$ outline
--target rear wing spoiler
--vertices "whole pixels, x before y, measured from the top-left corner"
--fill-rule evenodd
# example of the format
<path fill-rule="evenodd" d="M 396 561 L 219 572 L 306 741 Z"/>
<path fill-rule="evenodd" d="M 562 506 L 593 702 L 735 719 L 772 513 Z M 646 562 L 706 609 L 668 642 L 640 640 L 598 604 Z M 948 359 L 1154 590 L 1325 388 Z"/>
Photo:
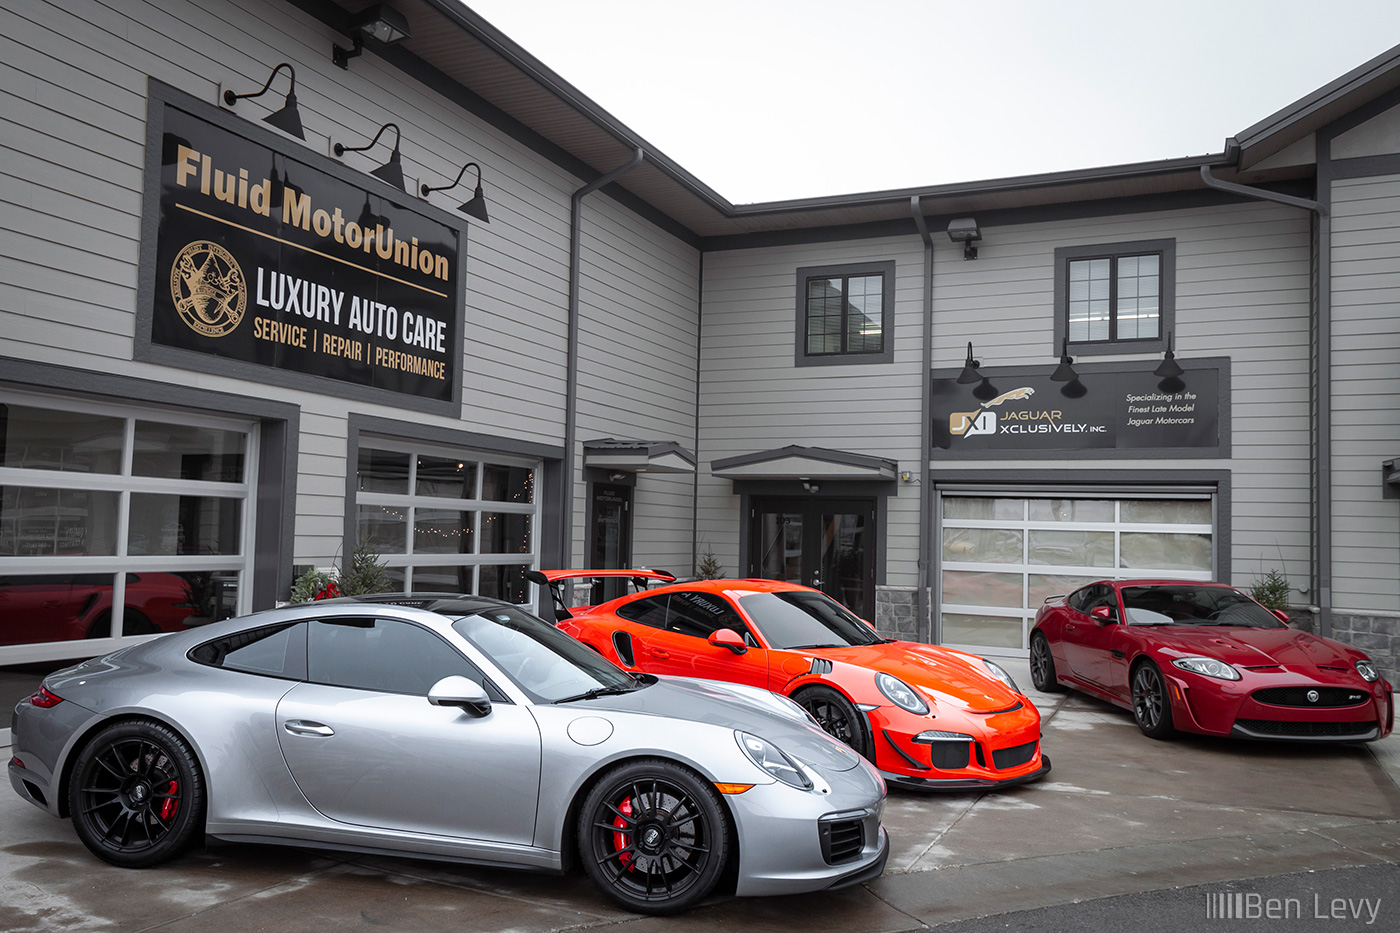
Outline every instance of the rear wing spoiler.
<path fill-rule="evenodd" d="M 650 582 L 673 583 L 677 578 L 674 574 L 661 570 L 623 569 L 612 568 L 611 569 L 527 570 L 524 575 L 528 581 L 548 590 L 551 595 L 557 622 L 572 617 L 572 613 L 564 601 L 563 582 L 574 579 L 621 578 L 630 580 L 635 590 L 639 591 L 647 588 Z"/>

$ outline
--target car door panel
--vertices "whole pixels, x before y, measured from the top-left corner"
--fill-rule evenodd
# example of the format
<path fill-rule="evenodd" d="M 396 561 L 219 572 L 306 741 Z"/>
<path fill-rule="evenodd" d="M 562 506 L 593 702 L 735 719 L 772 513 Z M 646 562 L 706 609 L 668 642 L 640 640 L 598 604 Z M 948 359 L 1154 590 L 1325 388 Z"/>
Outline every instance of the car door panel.
<path fill-rule="evenodd" d="M 455 707 L 433 707 L 425 697 L 391 694 L 303 682 L 287 692 L 276 708 L 276 739 L 300 791 L 317 811 L 335 821 L 394 830 L 526 844 L 532 844 L 540 774 L 540 734 L 530 711 L 508 703 L 495 703 L 486 717 L 476 717 Z"/>

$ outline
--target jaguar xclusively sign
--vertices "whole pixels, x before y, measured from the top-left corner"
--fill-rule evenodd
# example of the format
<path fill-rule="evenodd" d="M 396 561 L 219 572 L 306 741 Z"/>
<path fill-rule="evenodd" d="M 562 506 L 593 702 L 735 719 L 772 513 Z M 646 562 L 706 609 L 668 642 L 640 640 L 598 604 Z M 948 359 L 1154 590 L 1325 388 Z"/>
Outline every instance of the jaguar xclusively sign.
<path fill-rule="evenodd" d="M 794 893 L 844 886 L 880 875 L 889 847 L 880 821 L 886 787 L 877 772 L 785 698 L 743 686 L 631 674 L 519 607 L 479 597 L 395 597 L 331 600 L 253 615 L 151 640 L 50 675 L 15 711 L 10 782 L 25 799 L 72 821 L 79 837 L 95 855 L 120 866 L 144 867 L 172 859 L 207 835 L 227 840 L 275 842 L 561 871 L 579 863 L 601 889 L 629 909 L 666 914 L 690 907 L 725 879 L 739 895 Z"/>

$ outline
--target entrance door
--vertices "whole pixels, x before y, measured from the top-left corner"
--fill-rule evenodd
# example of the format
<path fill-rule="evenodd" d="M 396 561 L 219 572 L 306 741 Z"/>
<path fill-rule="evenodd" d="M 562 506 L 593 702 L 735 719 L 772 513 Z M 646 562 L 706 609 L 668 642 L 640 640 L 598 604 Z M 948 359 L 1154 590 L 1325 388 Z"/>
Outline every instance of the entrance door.
<path fill-rule="evenodd" d="M 749 576 L 809 585 L 826 593 L 865 619 L 873 618 L 874 608 L 876 538 L 874 501 L 866 499 L 840 499 L 756 498 L 752 509 L 749 545 Z"/>
<path fill-rule="evenodd" d="M 589 567 L 597 569 L 620 569 L 629 567 L 631 562 L 631 526 L 630 507 L 632 499 L 632 488 L 626 485 L 595 483 L 592 488 Z M 591 604 L 598 604 L 626 594 L 627 581 L 619 578 L 601 578 L 594 581 L 588 600 Z"/>

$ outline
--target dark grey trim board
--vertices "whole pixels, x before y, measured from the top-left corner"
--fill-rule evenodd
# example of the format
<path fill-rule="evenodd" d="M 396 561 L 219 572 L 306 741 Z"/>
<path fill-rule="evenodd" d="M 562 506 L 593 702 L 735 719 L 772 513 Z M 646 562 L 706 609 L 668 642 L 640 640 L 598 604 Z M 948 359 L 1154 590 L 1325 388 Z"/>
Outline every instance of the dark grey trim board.
<path fill-rule="evenodd" d="M 348 554 L 354 548 L 356 540 L 357 512 L 355 507 L 358 454 L 362 437 L 367 434 L 403 441 L 462 448 L 541 459 L 544 463 L 544 475 L 536 485 L 536 494 L 542 496 L 541 527 L 538 532 L 540 561 L 544 567 L 562 566 L 563 557 L 557 545 L 562 495 L 563 447 L 467 431 L 350 412 L 347 419 L 347 449 L 342 553 Z"/>
<path fill-rule="evenodd" d="M 1058 358 L 1068 329 L 1068 262 L 1079 259 L 1152 253 L 1161 253 L 1159 306 L 1160 325 L 1158 338 L 1107 343 L 1070 343 L 1069 348 L 1073 355 L 1106 355 L 1143 352 L 1160 353 L 1166 349 L 1166 335 L 1175 330 L 1176 239 L 1172 238 L 1062 247 L 1054 249 L 1054 339 L 1049 354 Z"/>
<path fill-rule="evenodd" d="M 987 250 L 995 248 L 994 235 L 986 235 L 990 227 L 1053 222 L 1247 203 L 1255 199 L 1203 188 L 1179 192 L 1128 197 L 1085 200 L 1038 206 L 994 209 L 970 209 L 956 213 L 923 215 L 930 230 L 943 230 L 954 217 L 976 216 L 985 238 L 978 247 Z M 899 236 L 917 235 L 917 229 L 911 218 L 845 225 L 833 225 L 777 231 L 703 237 L 699 247 L 705 252 L 798 245 Z M 1312 180 L 1257 186 L 1263 189 L 1303 197 L 1312 197 Z"/>
<path fill-rule="evenodd" d="M 894 337 L 894 322 L 895 260 L 803 267 L 796 269 L 796 287 L 795 366 L 874 365 L 891 363 L 893 359 Z M 807 284 L 809 280 L 826 277 L 864 276 L 880 275 L 882 282 L 882 351 L 876 352 L 814 355 L 807 352 Z"/>
<path fill-rule="evenodd" d="M 453 417 L 461 416 L 463 349 L 466 334 L 465 295 L 466 291 L 468 228 L 465 218 L 442 210 L 368 174 L 356 172 L 329 157 L 253 121 L 200 100 L 154 78 L 149 78 L 140 252 L 133 359 L 330 396 Z M 168 104 L 228 131 L 301 161 L 350 185 L 367 190 L 400 207 L 420 214 L 455 230 L 458 235 L 458 293 L 455 297 L 455 325 L 458 336 L 451 353 L 452 399 L 435 400 L 262 365 L 152 343 L 150 336 L 154 314 L 155 272 L 160 203 L 160 182 L 164 109 Z"/>
<path fill-rule="evenodd" d="M 98 398 L 116 404 L 150 405 L 176 411 L 199 411 L 207 414 L 255 419 L 260 422 L 262 435 L 258 465 L 258 485 L 254 492 L 255 528 L 252 558 L 252 609 L 271 609 L 276 601 L 285 597 L 291 585 L 294 538 L 296 477 L 299 453 L 299 407 L 292 404 L 157 381 L 0 357 L 0 384 L 19 389 L 40 390 L 73 398 Z"/>
<path fill-rule="evenodd" d="M 1387 154 L 1373 156 L 1344 159 L 1330 162 L 1330 176 L 1332 180 L 1400 174 L 1400 155 Z"/>
<path fill-rule="evenodd" d="M 1012 470 L 932 470 L 930 476 L 934 495 L 941 497 L 941 489 L 949 486 L 1006 484 L 1008 496 L 1018 487 L 1033 486 L 1081 487 L 1112 493 L 1114 486 L 1135 487 L 1154 484 L 1166 487 L 1214 486 L 1216 493 L 1216 527 L 1212 551 L 1215 579 L 1230 584 L 1232 576 L 1232 473 L 1227 470 L 1136 470 L 1124 471 L 1102 470 L 1056 470 L 1016 469 Z M 935 577 L 941 576 L 942 563 L 941 548 L 933 548 Z M 937 529 L 929 529 L 927 534 L 933 534 Z"/>
<path fill-rule="evenodd" d="M 1193 372 L 1214 369 L 1218 372 L 1218 420 L 1219 446 L 1214 448 L 1170 448 L 1055 450 L 1042 452 L 937 450 L 933 452 L 934 462 L 964 460 L 1013 460 L 1019 462 L 1039 460 L 1084 460 L 1229 459 L 1232 455 L 1232 386 L 1231 359 L 1227 357 L 1191 357 L 1178 360 L 1185 372 L 1183 379 L 1190 379 Z M 1054 365 L 1034 367 L 982 367 L 979 371 L 991 381 L 1013 380 L 1020 376 L 1044 376 Z M 1083 362 L 1076 360 L 1073 367 L 1082 377 L 1104 372 L 1121 372 L 1133 363 Z M 930 379 L 955 379 L 962 369 L 934 369 Z"/>

